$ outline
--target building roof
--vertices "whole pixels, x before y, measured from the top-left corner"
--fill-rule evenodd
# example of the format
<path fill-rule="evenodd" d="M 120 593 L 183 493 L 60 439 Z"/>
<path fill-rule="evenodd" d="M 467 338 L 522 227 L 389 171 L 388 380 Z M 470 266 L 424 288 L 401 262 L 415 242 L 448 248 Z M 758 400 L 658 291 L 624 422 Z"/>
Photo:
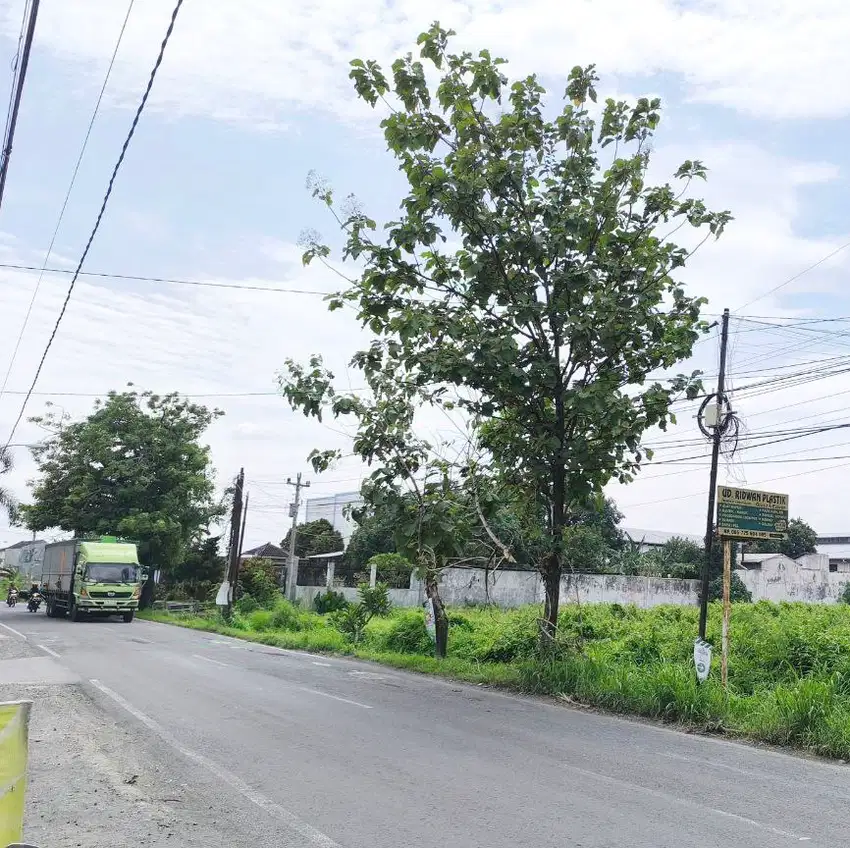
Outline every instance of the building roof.
<path fill-rule="evenodd" d="M 630 539 L 636 543 L 642 543 L 648 545 L 663 545 L 670 540 L 674 538 L 680 538 L 688 540 L 700 545 L 704 542 L 703 538 L 697 535 L 680 532 L 671 532 L 650 530 L 625 527 L 620 527 L 621 531 Z"/>
<path fill-rule="evenodd" d="M 288 559 L 288 553 L 278 546 L 268 542 L 258 547 L 244 552 L 241 555 L 242 558 L 257 558 L 280 559 Z"/>
<path fill-rule="evenodd" d="M 2 550 L 12 550 L 21 549 L 33 544 L 41 543 L 45 540 L 26 540 L 10 545 Z"/>

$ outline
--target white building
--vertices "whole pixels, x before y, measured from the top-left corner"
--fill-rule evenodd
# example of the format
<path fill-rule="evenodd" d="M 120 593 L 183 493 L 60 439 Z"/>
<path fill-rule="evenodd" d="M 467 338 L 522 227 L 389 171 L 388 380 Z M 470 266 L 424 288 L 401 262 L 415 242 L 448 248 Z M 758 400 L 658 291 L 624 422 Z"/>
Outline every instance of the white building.
<path fill-rule="evenodd" d="M 823 603 L 833 603 L 841 599 L 843 592 L 850 579 L 850 573 L 835 573 L 828 555 L 822 554 L 806 554 L 795 561 L 781 554 L 743 554 L 742 567 L 735 570 L 752 594 L 753 600 L 818 602 Z"/>
<path fill-rule="evenodd" d="M 850 572 L 850 533 L 818 534 L 816 546 L 817 552 L 826 555 L 829 560 L 829 571 L 834 572 Z"/>
<path fill-rule="evenodd" d="M 363 503 L 359 492 L 348 492 L 324 497 L 308 498 L 305 502 L 306 514 L 305 519 L 307 523 L 324 518 L 331 523 L 335 530 L 340 532 L 346 545 L 357 525 L 350 517 L 348 507 L 355 508 Z"/>

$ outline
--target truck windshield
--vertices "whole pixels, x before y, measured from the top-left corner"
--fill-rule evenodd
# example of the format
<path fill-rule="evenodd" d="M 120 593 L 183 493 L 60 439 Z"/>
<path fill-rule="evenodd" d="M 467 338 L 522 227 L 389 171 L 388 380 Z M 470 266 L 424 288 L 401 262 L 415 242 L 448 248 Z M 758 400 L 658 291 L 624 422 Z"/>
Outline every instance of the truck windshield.
<path fill-rule="evenodd" d="M 87 581 L 102 583 L 133 583 L 138 582 L 138 566 L 130 564 L 92 563 L 87 565 L 86 576 Z"/>

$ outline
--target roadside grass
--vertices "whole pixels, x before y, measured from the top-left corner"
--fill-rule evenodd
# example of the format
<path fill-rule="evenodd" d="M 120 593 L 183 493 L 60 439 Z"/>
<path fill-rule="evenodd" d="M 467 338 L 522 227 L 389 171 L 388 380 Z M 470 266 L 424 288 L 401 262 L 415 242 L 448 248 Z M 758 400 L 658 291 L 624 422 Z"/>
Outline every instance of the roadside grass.
<path fill-rule="evenodd" d="M 696 683 L 692 655 L 698 610 L 688 607 L 662 606 L 647 610 L 613 604 L 568 605 L 560 613 L 558 646 L 551 656 L 542 660 L 537 651 L 536 623 L 540 610 L 536 606 L 514 610 L 452 608 L 448 658 L 436 661 L 420 610 L 394 610 L 389 616 L 371 621 L 360 644 L 351 644 L 332 624 L 330 617 L 306 611 L 282 600 L 271 610 L 257 610 L 225 622 L 217 612 L 184 616 L 160 612 L 144 613 L 145 618 L 289 649 L 354 656 L 399 668 L 528 694 L 554 696 L 607 711 L 661 720 L 701 731 L 719 733 L 804 749 L 825 756 L 850 760 L 850 606 L 760 602 L 733 605 L 728 695 L 721 689 L 717 653 L 708 682 Z M 720 643 L 721 612 L 719 604 L 711 604 L 707 637 L 714 646 Z"/>

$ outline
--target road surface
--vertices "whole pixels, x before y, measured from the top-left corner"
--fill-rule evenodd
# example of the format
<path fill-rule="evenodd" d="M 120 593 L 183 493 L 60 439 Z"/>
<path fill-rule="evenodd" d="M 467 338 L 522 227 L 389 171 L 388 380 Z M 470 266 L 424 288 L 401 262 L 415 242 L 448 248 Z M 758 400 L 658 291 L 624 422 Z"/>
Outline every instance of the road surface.
<path fill-rule="evenodd" d="M 297 848 L 395 848 L 426 846 L 445 848 L 681 848 L 695 845 L 722 848 L 846 845 L 850 826 L 850 771 L 842 765 L 815 761 L 354 662 L 285 651 L 164 625 L 113 621 L 73 623 L 0 607 L 0 697 L 34 697 L 32 802 L 27 837 L 47 847 L 135 844 L 290 846 Z M 103 814 L 84 813 L 87 803 L 100 798 Z"/>

